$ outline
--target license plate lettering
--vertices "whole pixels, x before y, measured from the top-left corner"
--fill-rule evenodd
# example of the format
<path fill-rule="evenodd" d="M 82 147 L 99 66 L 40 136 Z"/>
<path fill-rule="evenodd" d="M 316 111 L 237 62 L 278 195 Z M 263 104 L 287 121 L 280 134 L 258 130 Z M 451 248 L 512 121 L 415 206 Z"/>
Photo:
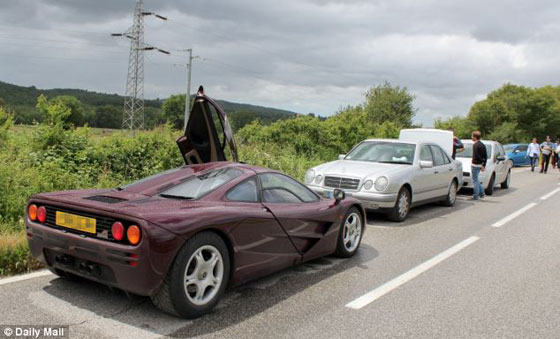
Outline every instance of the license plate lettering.
<path fill-rule="evenodd" d="M 96 234 L 96 219 L 63 212 L 57 210 L 55 221 L 56 225 L 89 233 Z"/>

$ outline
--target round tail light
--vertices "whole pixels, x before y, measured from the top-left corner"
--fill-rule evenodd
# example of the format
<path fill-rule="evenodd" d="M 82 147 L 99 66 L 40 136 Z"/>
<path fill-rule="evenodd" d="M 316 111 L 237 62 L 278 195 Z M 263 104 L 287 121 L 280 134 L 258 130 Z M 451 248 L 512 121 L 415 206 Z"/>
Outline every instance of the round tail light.
<path fill-rule="evenodd" d="M 120 222 L 114 222 L 111 228 L 111 233 L 114 239 L 119 241 L 123 239 L 124 237 L 124 233 L 125 233 L 123 224 Z"/>
<path fill-rule="evenodd" d="M 44 223 L 46 220 L 46 208 L 43 206 L 39 206 L 37 210 L 37 218 L 39 222 Z"/>
<path fill-rule="evenodd" d="M 29 204 L 28 211 L 28 215 L 29 219 L 33 221 L 37 220 L 37 206 L 34 204 L 30 205 Z"/>
<path fill-rule="evenodd" d="M 139 243 L 141 236 L 141 232 L 139 227 L 135 225 L 131 225 L 133 226 L 128 227 L 127 232 L 127 237 L 129 242 L 133 245 L 135 245 Z"/>

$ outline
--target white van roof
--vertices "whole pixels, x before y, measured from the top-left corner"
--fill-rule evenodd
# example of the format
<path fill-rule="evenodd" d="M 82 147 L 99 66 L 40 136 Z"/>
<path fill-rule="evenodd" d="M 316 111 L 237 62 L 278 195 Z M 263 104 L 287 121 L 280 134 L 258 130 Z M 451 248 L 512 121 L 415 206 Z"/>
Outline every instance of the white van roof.
<path fill-rule="evenodd" d="M 447 130 L 435 129 L 419 128 L 414 129 L 404 129 L 400 131 L 399 140 L 408 141 L 431 143 L 435 144 L 441 147 L 450 156 L 452 155 L 453 147 L 453 132 Z"/>

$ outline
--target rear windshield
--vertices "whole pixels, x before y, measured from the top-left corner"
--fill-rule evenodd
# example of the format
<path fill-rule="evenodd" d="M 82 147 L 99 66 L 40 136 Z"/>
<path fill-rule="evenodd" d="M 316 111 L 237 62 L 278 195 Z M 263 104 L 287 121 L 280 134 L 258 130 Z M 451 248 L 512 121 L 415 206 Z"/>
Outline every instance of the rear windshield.
<path fill-rule="evenodd" d="M 464 150 L 461 152 L 456 153 L 456 157 L 467 158 L 472 158 L 473 143 L 464 143 Z M 490 144 L 485 144 L 487 155 L 487 157 L 491 157 L 492 152 L 492 148 Z"/>
<path fill-rule="evenodd" d="M 137 186 L 152 180 L 158 178 L 184 170 L 184 168 L 175 168 L 169 170 L 152 175 L 128 184 L 122 185 L 118 187 L 117 186 L 117 190 L 123 190 L 136 187 Z"/>
<path fill-rule="evenodd" d="M 221 169 L 208 171 L 190 177 L 185 181 L 161 193 L 160 196 L 169 198 L 188 199 L 197 199 L 207 194 L 225 184 L 242 175 L 243 172 L 234 168 L 223 168 Z"/>

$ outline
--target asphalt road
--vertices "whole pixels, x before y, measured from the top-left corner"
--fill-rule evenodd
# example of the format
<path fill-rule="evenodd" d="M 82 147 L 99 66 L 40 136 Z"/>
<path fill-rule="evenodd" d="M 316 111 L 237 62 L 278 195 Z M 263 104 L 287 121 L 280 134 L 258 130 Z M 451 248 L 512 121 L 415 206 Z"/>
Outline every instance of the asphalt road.
<path fill-rule="evenodd" d="M 0 323 L 6 325 L 24 324 L 69 325 L 70 338 L 142 338 L 166 336 L 176 337 L 231 338 L 399 338 L 560 338 L 560 173 L 556 170 L 546 175 L 531 172 L 524 168 L 514 170 L 511 189 L 497 189 L 494 195 L 482 201 L 471 201 L 468 194 L 461 195 L 453 208 L 430 205 L 414 209 L 406 223 L 397 224 L 386 221 L 380 216 L 371 213 L 359 253 L 353 259 L 345 260 L 328 257 L 298 266 L 230 291 L 213 313 L 195 321 L 182 320 L 160 313 L 147 298 L 130 297 L 95 283 L 65 281 L 47 273 L 20 281 L 0 280 Z"/>

